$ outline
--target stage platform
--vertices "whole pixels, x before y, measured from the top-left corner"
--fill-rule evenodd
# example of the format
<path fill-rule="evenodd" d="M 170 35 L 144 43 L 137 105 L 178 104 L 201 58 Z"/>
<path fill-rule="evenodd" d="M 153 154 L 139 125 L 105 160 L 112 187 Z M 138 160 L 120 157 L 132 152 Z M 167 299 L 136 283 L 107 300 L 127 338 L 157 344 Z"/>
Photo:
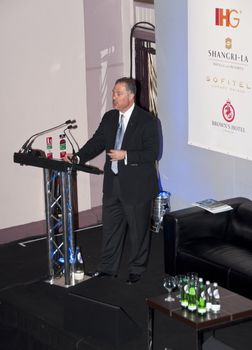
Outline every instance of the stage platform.
<path fill-rule="evenodd" d="M 1 342 L 0 349 L 69 349 L 145 349 L 147 323 L 145 296 L 163 291 L 160 280 L 163 270 L 162 258 L 156 262 L 155 273 L 152 288 L 148 277 L 151 272 L 151 263 L 149 270 L 138 285 L 130 286 L 125 283 L 127 276 L 127 270 L 126 266 L 127 254 L 123 257 L 120 272 L 117 279 L 100 278 L 92 278 L 69 288 L 61 287 L 55 284 L 51 285 L 47 282 L 47 254 L 46 238 L 42 236 L 5 244 L 0 246 L 0 328 Z M 98 226 L 76 232 L 76 239 L 83 252 L 86 271 L 95 271 L 99 260 L 102 227 Z M 156 244 L 163 237 L 155 236 Z"/>
<path fill-rule="evenodd" d="M 125 283 L 127 276 L 127 241 L 118 277 L 114 279 L 104 278 L 92 278 L 68 288 L 47 284 L 47 261 L 46 238 L 42 237 L 0 245 L 0 350 L 91 350 L 147 350 L 147 308 L 145 298 L 166 293 L 161 283 L 164 275 L 163 252 L 163 234 L 161 230 L 158 234 L 152 234 L 152 244 L 148 268 L 141 281 L 133 286 Z M 174 349 L 182 349 L 193 350 L 193 340 L 189 329 L 185 327 L 181 331 L 174 322 L 170 322 L 160 314 L 156 319 L 155 331 L 158 335 L 155 350 Z M 82 250 L 87 271 L 95 271 L 99 260 L 102 226 L 77 231 L 76 238 Z M 250 350 L 252 338 L 250 333 L 251 323 L 247 323 L 241 328 L 233 327 L 231 331 L 221 330 L 218 334 L 228 343 L 239 344 L 238 350 Z"/>

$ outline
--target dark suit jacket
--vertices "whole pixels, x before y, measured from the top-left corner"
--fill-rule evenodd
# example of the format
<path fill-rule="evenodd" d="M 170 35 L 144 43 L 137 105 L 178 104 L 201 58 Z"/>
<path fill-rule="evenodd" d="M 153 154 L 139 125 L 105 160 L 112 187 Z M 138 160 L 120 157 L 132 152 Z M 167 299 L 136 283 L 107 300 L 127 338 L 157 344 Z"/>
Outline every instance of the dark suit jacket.
<path fill-rule="evenodd" d="M 150 114 L 139 107 L 135 106 L 126 129 L 121 149 L 127 150 L 127 166 L 124 160 L 118 162 L 118 174 L 122 196 L 122 199 L 129 204 L 138 204 L 154 198 L 157 194 L 158 188 L 157 172 L 155 163 L 158 157 L 159 149 L 159 144 L 157 119 Z M 114 149 L 114 145 L 119 118 L 119 114 L 118 110 L 112 110 L 105 113 L 99 126 L 92 138 L 83 146 L 77 154 L 80 158 L 80 162 L 84 163 L 92 159 L 105 150 L 107 153 L 110 149 Z M 113 177 L 114 175 L 111 169 L 111 161 L 106 154 L 106 161 L 104 167 L 104 176 L 103 191 L 106 196 L 110 195 L 112 191 Z"/>

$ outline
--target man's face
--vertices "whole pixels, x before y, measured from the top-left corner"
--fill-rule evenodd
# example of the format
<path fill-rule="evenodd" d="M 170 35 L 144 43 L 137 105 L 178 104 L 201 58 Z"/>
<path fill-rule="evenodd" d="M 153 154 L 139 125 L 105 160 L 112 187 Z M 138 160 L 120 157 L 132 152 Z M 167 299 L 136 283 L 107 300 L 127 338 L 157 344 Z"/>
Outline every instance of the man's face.
<path fill-rule="evenodd" d="M 113 107 L 121 112 L 125 112 L 126 111 L 131 107 L 134 102 L 134 94 L 129 91 L 126 89 L 126 85 L 123 83 L 119 83 L 115 85 L 112 91 L 112 99 Z"/>

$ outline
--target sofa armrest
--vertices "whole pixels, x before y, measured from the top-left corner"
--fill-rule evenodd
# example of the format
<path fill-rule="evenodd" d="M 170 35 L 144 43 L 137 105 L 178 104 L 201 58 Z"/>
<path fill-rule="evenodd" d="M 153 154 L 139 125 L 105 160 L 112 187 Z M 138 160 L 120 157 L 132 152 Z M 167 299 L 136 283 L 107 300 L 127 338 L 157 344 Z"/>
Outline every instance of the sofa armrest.
<path fill-rule="evenodd" d="M 169 274 L 176 275 L 176 258 L 179 251 L 184 245 L 194 240 L 196 245 L 198 239 L 211 238 L 221 240 L 225 238 L 225 233 L 228 227 L 229 220 L 235 213 L 240 204 L 250 199 L 240 197 L 224 200 L 223 202 L 232 206 L 234 210 L 215 214 L 213 214 L 205 210 L 198 207 L 192 207 L 167 213 L 163 219 L 164 243 L 165 272 Z"/>

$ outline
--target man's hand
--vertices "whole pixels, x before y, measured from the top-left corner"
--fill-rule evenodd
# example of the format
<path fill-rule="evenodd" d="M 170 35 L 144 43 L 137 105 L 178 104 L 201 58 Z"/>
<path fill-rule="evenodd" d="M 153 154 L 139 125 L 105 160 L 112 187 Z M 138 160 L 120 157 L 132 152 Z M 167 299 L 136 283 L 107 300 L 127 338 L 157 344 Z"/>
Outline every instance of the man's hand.
<path fill-rule="evenodd" d="M 111 161 L 116 160 L 121 160 L 125 159 L 126 155 L 126 151 L 124 150 L 118 150 L 112 149 L 111 151 L 110 149 L 108 153 L 107 153 L 110 158 Z"/>

